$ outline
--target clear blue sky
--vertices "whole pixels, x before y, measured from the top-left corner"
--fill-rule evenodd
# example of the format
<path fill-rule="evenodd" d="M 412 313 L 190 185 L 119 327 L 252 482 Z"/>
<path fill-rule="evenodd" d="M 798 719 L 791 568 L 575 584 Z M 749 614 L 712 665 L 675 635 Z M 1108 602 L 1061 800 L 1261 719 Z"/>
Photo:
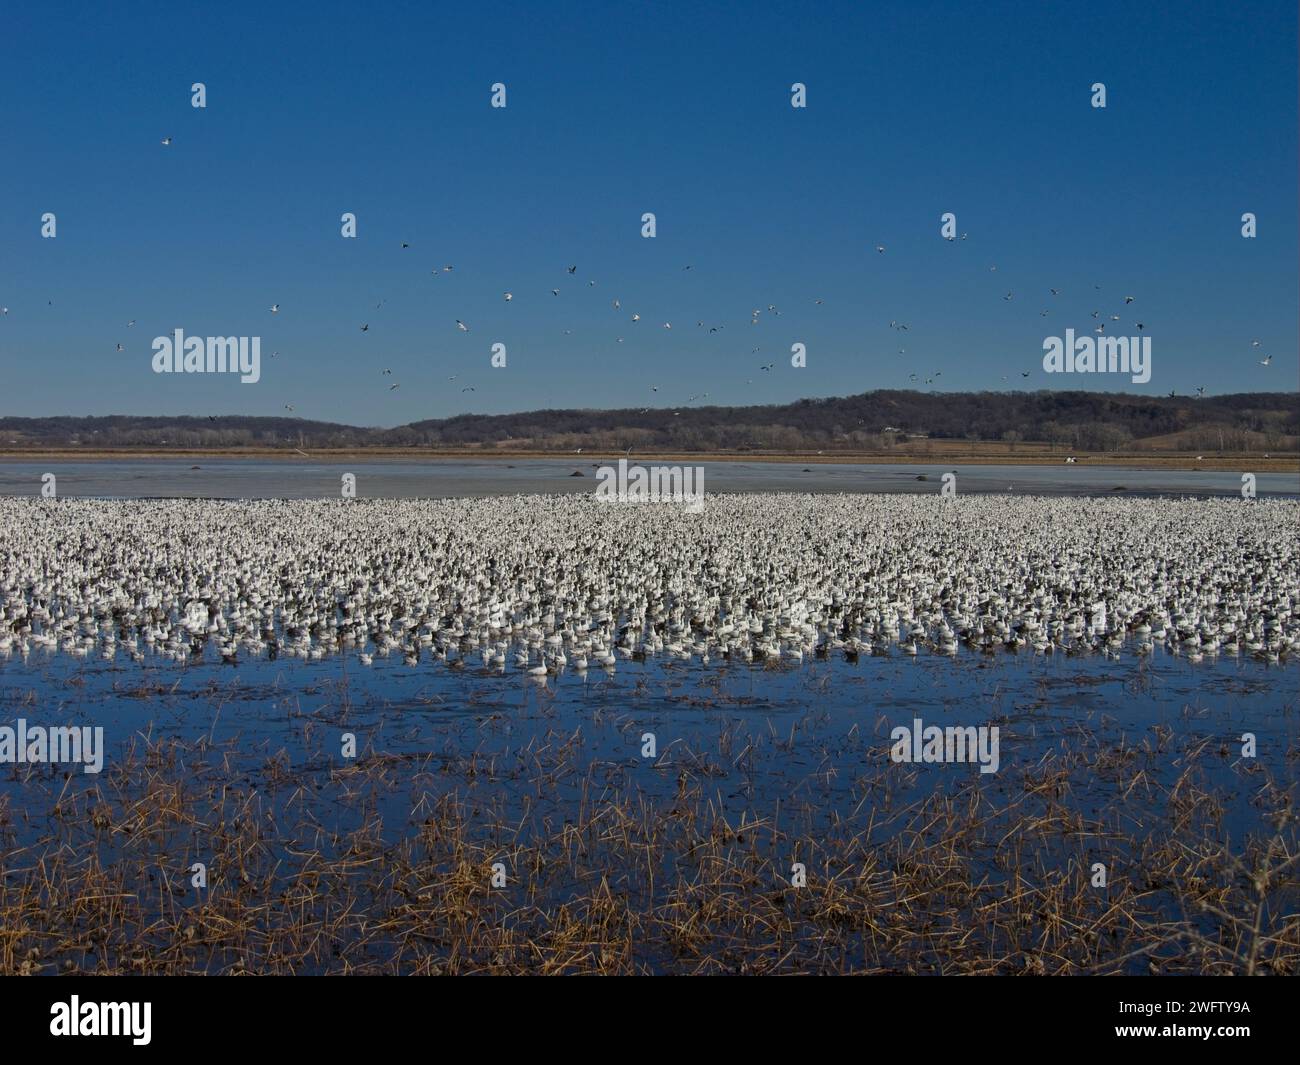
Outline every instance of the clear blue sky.
<path fill-rule="evenodd" d="M 7 6 L 0 46 L 0 305 L 0 412 L 13 415 L 140 413 L 284 413 L 369 425 L 550 406 L 676 406 L 705 391 L 717 403 L 777 402 L 936 381 L 943 390 L 1095 387 L 1161 394 L 1297 388 L 1300 371 L 1297 222 L 1297 5 L 1293 2 L 880 4 L 115 4 L 18 3 Z M 1093 327 L 1090 310 L 1142 322 L 1153 341 L 1153 380 L 1042 373 L 1043 337 Z M 262 381 L 152 373 L 150 341 L 179 325 L 189 334 L 262 336 Z M 969 239 L 948 244 L 938 234 L 946 210 Z M 339 236 L 342 212 L 358 214 L 359 239 Z M 508 368 L 488 367 L 494 341 L 507 344 Z M 658 237 L 640 238 L 642 212 L 656 212 Z M 1257 239 L 1239 235 L 1244 211 L 1259 216 Z M 808 85 L 807 109 L 789 106 L 794 81 Z M 40 216 L 57 214 L 58 238 L 41 239 Z M 1107 84 L 1107 109 L 1089 106 L 1094 81 Z M 190 85 L 206 83 L 207 109 L 191 108 Z M 808 367 L 790 368 L 793 342 L 807 344 Z M 488 106 L 495 81 L 507 84 L 508 107 Z M 1260 367 L 1253 338 L 1275 361 Z"/>

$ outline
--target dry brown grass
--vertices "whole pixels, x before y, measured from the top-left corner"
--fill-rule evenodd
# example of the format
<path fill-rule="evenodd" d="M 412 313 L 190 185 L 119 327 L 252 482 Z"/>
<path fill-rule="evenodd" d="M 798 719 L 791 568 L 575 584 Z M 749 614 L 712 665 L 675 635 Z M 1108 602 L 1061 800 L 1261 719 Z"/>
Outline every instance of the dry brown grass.
<path fill-rule="evenodd" d="M 850 802 L 818 800 L 817 782 L 739 815 L 726 813 L 716 765 L 745 759 L 722 734 L 717 751 L 679 751 L 652 770 L 666 786 L 653 793 L 637 785 L 638 766 L 593 760 L 576 734 L 544 736 L 506 754 L 447 751 L 417 756 L 370 752 L 342 767 L 322 759 L 295 769 L 276 751 L 254 772 L 232 768 L 232 746 L 142 739 L 92 786 L 78 788 L 50 769 L 26 767 L 7 783 L 29 801 L 0 804 L 0 973 L 824 973 L 1069 974 L 1118 972 L 1292 974 L 1300 971 L 1300 865 L 1292 791 L 1254 770 L 1247 783 L 1270 831 L 1231 843 L 1226 837 L 1224 796 L 1206 787 L 1203 761 L 1222 756 L 1204 742 L 1181 752 L 1180 774 L 1165 784 L 1146 770 L 1153 747 L 1080 741 L 1074 754 L 1048 754 L 1029 771 L 915 796 L 919 769 L 868 756 L 849 786 Z M 208 865 L 208 889 L 190 887 L 190 862 Z M 509 871 L 506 888 L 491 887 L 491 866 L 499 861 Z M 1106 862 L 1109 887 L 1092 887 L 1091 865 Z M 794 860 L 807 866 L 807 886 L 789 885 Z"/>

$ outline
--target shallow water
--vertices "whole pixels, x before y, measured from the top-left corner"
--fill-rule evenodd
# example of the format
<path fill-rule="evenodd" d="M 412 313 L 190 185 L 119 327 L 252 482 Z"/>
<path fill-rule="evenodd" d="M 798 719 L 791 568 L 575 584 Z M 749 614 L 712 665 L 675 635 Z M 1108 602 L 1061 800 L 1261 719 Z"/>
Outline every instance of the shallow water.
<path fill-rule="evenodd" d="M 58 494 L 65 497 L 116 498 L 326 498 L 340 496 L 342 474 L 354 473 L 358 498 L 416 498 L 481 497 L 519 493 L 594 492 L 596 463 L 575 455 L 573 460 L 521 459 L 515 461 L 459 459 L 397 461 L 299 458 L 292 461 L 260 458 L 111 460 L 85 462 L 0 460 L 0 495 L 39 496 L 43 474 L 55 473 Z M 1006 492 L 1055 495 L 1094 495 L 1111 494 L 1240 497 L 1241 472 L 1217 471 L 1148 470 L 1080 465 L 1022 466 L 923 463 L 887 464 L 704 461 L 693 464 L 704 467 L 705 492 L 857 492 L 938 493 L 945 473 L 956 470 L 958 492 Z M 1300 473 L 1258 473 L 1257 496 L 1300 496 Z M 633 458 L 632 463 L 665 464 Z"/>
<path fill-rule="evenodd" d="M 1202 961 L 1147 931 L 1179 918 L 1188 883 L 1169 878 L 1166 844 L 1179 854 L 1270 838 L 1299 798 L 1300 660 L 1207 654 L 1202 661 L 1126 643 L 1118 652 L 972 650 L 909 656 L 890 640 L 879 654 L 815 653 L 751 663 L 712 648 L 710 660 L 618 655 L 615 670 L 565 668 L 544 678 L 429 653 L 410 658 L 318 639 L 319 660 L 241 648 L 225 663 L 210 639 L 188 657 L 55 653 L 42 647 L 0 655 L 0 724 L 103 727 L 105 770 L 89 775 L 74 765 L 0 765 L 0 910 L 21 932 L 0 951 L 0 971 L 123 971 L 403 972 L 456 964 L 472 971 L 739 971 L 953 971 L 954 953 L 930 939 L 949 924 L 968 949 L 958 971 L 1077 971 L 1099 962 L 1127 972 L 1149 971 L 1143 945 L 1174 971 L 1198 971 Z M 269 545 L 249 573 L 278 572 L 278 563 L 347 536 L 343 520 L 391 517 L 415 544 L 435 510 L 475 511 L 480 504 L 102 504 L 20 504 L 14 536 L 85 513 L 165 509 L 182 559 L 201 562 L 207 540 L 186 538 L 184 513 L 212 510 L 210 535 L 239 547 L 239 510 Z M 891 762 L 891 729 L 922 725 L 998 728 L 998 772 L 983 774 L 975 764 Z M 1177 529 L 1212 511 L 1236 535 L 1281 517 L 1293 504 L 1116 502 L 1056 501 L 1064 520 L 1122 510 L 1187 512 Z M 596 913 L 583 937 L 605 936 L 608 906 L 628 915 L 627 952 L 571 950 L 563 932 L 573 913 Z M 113 525 L 91 524 L 76 562 L 98 555 L 109 570 L 140 548 L 138 531 L 113 549 Z M 888 507 L 986 513 L 1036 506 L 1032 501 L 887 499 Z M 31 536 L 29 574 L 76 573 L 58 534 Z M 1291 588 L 1294 569 L 1270 536 L 1247 572 Z M 844 508 L 858 521 L 882 501 L 763 497 L 762 506 Z M 1063 940 L 1022 962 L 1049 933 L 1032 923 L 1047 906 L 1060 906 Z M 587 533 L 603 519 L 651 520 L 642 507 L 605 512 L 593 503 Z M 494 533 L 511 546 L 520 517 L 503 501 Z M 59 895 L 105 901 L 67 924 Z M 956 868 L 933 898 L 904 916 L 905 900 Z M 808 864 L 810 893 L 788 896 L 793 860 Z M 1111 870 L 1115 896 L 1086 886 L 1094 862 Z M 479 924 L 458 939 L 447 930 L 449 915 L 473 913 Z M 1081 920 L 1107 930 L 1104 940 L 1078 942 L 1069 929 Z M 1300 891 L 1282 887 L 1269 913 L 1294 913 Z M 1143 923 L 1114 925 L 1135 899 L 1151 909 Z M 188 890 L 192 862 L 211 868 L 209 888 Z M 792 915 L 789 931 L 771 932 L 775 897 Z M 486 864 L 500 861 L 508 885 L 487 891 Z M 709 509 L 710 518 L 746 503 L 727 499 Z M 501 930 L 506 942 L 483 945 L 484 928 Z M 219 581 L 237 566 L 208 558 Z M 447 600 L 447 609 L 468 602 L 470 584 Z M 330 512 L 331 522 L 310 527 L 308 511 Z M 1242 757 L 1243 734 L 1254 734 L 1255 757 Z M 1197 569 L 1185 541 L 1177 568 Z M 478 543 L 465 513 L 454 527 Z M 861 877 L 847 896 L 829 888 Z M 1034 565 L 1028 546 L 1013 557 Z"/>

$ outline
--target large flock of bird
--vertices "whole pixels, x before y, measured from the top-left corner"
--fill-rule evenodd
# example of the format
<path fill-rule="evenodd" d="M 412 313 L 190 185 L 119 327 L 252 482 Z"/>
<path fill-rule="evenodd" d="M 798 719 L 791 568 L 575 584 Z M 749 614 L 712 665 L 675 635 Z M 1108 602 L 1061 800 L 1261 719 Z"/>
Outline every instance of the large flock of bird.
<path fill-rule="evenodd" d="M 1095 334 L 1104 335 L 1108 327 L 1126 334 L 1130 327 L 1140 334 L 1146 330 L 1146 322 L 1135 317 L 1129 325 L 1123 324 L 1124 318 L 1118 311 L 1131 312 L 1137 297 L 1124 294 L 1121 303 L 1115 301 L 1113 306 L 1103 310 L 1102 285 L 1093 284 L 1084 305 L 1090 305 L 1089 315 Z M 758 326 L 765 314 L 771 319 L 779 318 L 783 312 L 776 304 L 760 302 L 751 309 L 747 318 L 731 315 L 708 321 L 701 319 L 695 321 L 695 328 L 710 335 L 720 333 L 730 325 L 741 328 L 746 320 L 749 326 Z M 643 316 L 639 311 L 625 309 L 621 298 L 614 296 L 609 301 L 610 313 L 621 326 L 644 329 Z M 909 385 L 931 387 L 938 386 L 942 371 L 931 370 L 906 374 Z M 1047 319 L 1053 312 L 1052 308 L 1064 294 L 1061 288 L 1049 287 L 1041 293 L 1043 306 L 1038 315 Z M 401 382 L 394 380 L 392 367 L 380 367 L 378 371 L 387 390 L 393 393 L 401 388 Z M 577 264 L 570 264 L 556 279 L 570 287 L 579 282 Z M 1260 351 L 1263 342 L 1257 338 L 1250 341 L 1260 367 L 1270 367 L 1273 357 Z M 460 317 L 447 322 L 447 329 L 463 335 L 472 332 L 468 323 Z M 780 361 L 751 362 L 749 368 L 768 373 L 774 372 Z M 430 273 L 435 278 L 454 274 L 456 268 L 452 263 L 433 267 Z M 900 338 L 912 329 L 910 324 L 894 319 L 889 322 L 889 329 L 899 332 Z M 699 400 L 708 398 L 708 393 L 698 393 L 682 399 L 681 406 L 687 406 Z M 944 237 L 951 244 L 966 242 L 970 234 L 964 232 Z M 624 343 L 623 330 L 612 327 L 608 337 L 616 343 Z M 500 294 L 504 304 L 513 304 L 517 298 L 514 292 L 507 289 Z M 1013 288 L 1000 297 L 1007 304 L 1017 301 L 1018 294 Z M 820 297 L 806 297 L 802 302 L 821 307 L 827 301 Z M 551 298 L 569 294 L 558 286 L 548 289 Z M 399 251 L 405 252 L 413 246 L 409 240 L 397 241 Z M 361 333 L 370 333 L 370 321 L 359 321 L 358 326 Z M 760 343 L 750 349 L 750 360 L 765 349 Z M 269 306 L 270 315 L 281 314 L 281 304 L 277 302 Z M 1027 379 L 1035 373 L 1032 368 L 1018 371 L 1020 378 Z M 297 413 L 295 404 L 286 402 L 282 408 L 289 413 Z M 595 289 L 598 281 L 588 278 L 582 288 Z M 474 385 L 462 385 L 459 392 L 470 393 L 477 391 Z M 874 250 L 879 255 L 886 255 L 886 245 L 876 244 Z M 1205 386 L 1196 386 L 1196 398 L 1205 397 Z M 672 320 L 664 320 L 661 324 L 664 330 L 673 330 Z M 446 377 L 449 385 L 460 379 L 461 373 Z M 387 300 L 381 298 L 373 307 L 377 311 L 383 308 Z M 9 307 L 0 307 L 0 318 L 9 316 Z M 169 148 L 174 141 L 169 136 L 160 143 Z M 897 349 L 900 356 L 908 356 L 907 346 Z M 695 267 L 689 264 L 681 268 L 683 272 L 691 272 Z M 997 264 L 989 264 L 988 272 L 997 273 Z M 659 385 L 651 385 L 651 395 L 659 393 Z M 120 341 L 114 345 L 117 352 L 125 351 Z M 574 329 L 567 327 L 563 329 L 564 335 L 572 335 Z M 1012 378 L 1003 374 L 1000 381 L 1007 384 Z M 136 324 L 135 318 L 125 322 L 128 328 Z M 277 358 L 281 352 L 273 350 L 270 358 Z M 785 359 L 789 353 L 782 348 L 781 359 Z M 745 384 L 753 384 L 753 377 L 748 377 Z M 1177 396 L 1176 390 L 1170 390 L 1169 397 Z M 641 413 L 647 413 L 651 408 L 646 406 Z M 538 291 L 538 298 L 547 298 Z"/>
<path fill-rule="evenodd" d="M 1109 499 L 770 494 L 710 496 L 701 514 L 670 504 L 630 504 L 559 495 L 420 501 L 100 501 L 0 499 L 0 655 L 60 652 L 72 655 L 236 662 L 265 655 L 316 659 L 343 654 L 369 665 L 376 656 L 543 678 L 563 670 L 616 669 L 620 660 L 660 656 L 696 661 L 797 662 L 833 653 L 849 655 L 994 652 L 1145 654 L 1159 647 L 1195 662 L 1217 654 L 1284 660 L 1300 651 L 1300 501 Z"/>

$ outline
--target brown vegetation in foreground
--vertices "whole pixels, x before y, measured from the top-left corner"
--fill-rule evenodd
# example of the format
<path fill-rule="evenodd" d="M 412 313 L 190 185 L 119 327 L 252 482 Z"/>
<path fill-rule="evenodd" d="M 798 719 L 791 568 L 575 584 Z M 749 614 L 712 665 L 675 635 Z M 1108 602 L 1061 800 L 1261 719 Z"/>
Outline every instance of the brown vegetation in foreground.
<path fill-rule="evenodd" d="M 630 785 L 628 765 L 581 761 L 582 738 L 553 734 L 506 759 L 454 753 L 397 756 L 370 752 L 353 764 L 290 769 L 283 755 L 271 756 L 253 778 L 228 771 L 230 747 L 144 741 L 88 791 L 74 792 L 60 774 L 23 766 L 21 786 L 51 803 L 51 815 L 33 820 L 28 803 L 0 804 L 0 973 L 838 973 L 1053 974 L 1114 973 L 1294 974 L 1300 971 L 1300 858 L 1291 795 L 1259 769 L 1239 769 L 1272 831 L 1225 843 L 1224 797 L 1201 784 L 1203 762 L 1230 757 L 1217 741 L 1197 740 L 1178 753 L 1185 765 L 1172 783 L 1160 784 L 1152 767 L 1169 737 L 1113 745 L 1081 734 L 1080 753 L 1045 757 L 1015 779 L 904 799 L 919 770 L 874 757 L 851 784 L 855 802 L 832 810 L 793 795 L 738 818 L 723 815 L 716 787 L 722 761 L 744 765 L 750 749 L 685 752 L 656 768 L 676 783 L 657 799 Z M 379 804 L 396 794 L 409 812 L 402 824 L 384 823 Z M 189 886 L 193 861 L 209 863 L 208 889 Z M 490 887 L 491 865 L 500 861 L 509 873 L 506 888 Z M 807 865 L 807 886 L 790 887 L 791 861 Z M 1109 886 L 1092 887 L 1093 862 L 1107 863 Z M 554 794 L 561 781 L 581 797 L 560 807 Z M 357 814 L 353 828 L 330 827 L 343 809 Z"/>

